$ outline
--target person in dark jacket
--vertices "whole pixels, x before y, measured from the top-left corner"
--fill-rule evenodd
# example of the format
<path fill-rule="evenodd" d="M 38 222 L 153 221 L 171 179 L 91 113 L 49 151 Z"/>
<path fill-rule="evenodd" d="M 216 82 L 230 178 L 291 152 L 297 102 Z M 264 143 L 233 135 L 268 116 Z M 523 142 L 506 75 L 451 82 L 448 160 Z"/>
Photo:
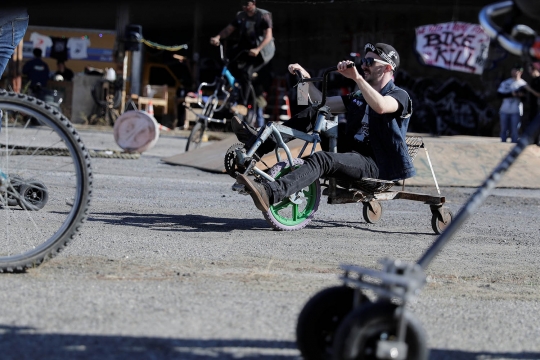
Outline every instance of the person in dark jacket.
<path fill-rule="evenodd" d="M 353 180 L 359 180 L 363 178 L 377 178 L 387 180 L 397 180 L 412 177 L 416 172 L 407 151 L 406 138 L 407 127 L 412 113 L 412 102 L 407 92 L 394 84 L 393 75 L 399 64 L 399 55 L 392 46 L 382 43 L 373 44 L 369 43 L 364 46 L 365 57 L 360 61 L 365 76 L 361 76 L 355 67 L 348 67 L 352 61 L 340 61 L 337 66 L 339 73 L 355 81 L 359 90 L 349 95 L 329 97 L 326 103 L 330 108 L 332 113 L 347 113 L 347 125 L 343 138 L 340 134 L 341 147 L 338 153 L 323 151 L 317 152 L 307 158 L 302 166 L 274 182 L 260 183 L 242 174 L 237 177 L 237 183 L 245 186 L 246 191 L 251 195 L 257 208 L 262 211 L 267 211 L 270 206 L 308 186 L 321 177 L 328 176 Z M 313 108 L 308 108 L 283 124 L 305 132 L 312 130 L 315 119 Z M 240 141 L 251 143 L 256 131 L 233 117 L 233 129 Z M 258 155 L 274 150 L 275 143 L 269 138 L 259 149 Z M 304 77 L 309 78 L 309 74 L 300 64 L 292 64 L 287 68 L 292 74 L 296 70 L 300 71 Z M 310 85 L 309 96 L 315 101 L 320 99 L 320 92 Z"/>
<path fill-rule="evenodd" d="M 23 75 L 26 75 L 30 82 L 30 86 L 35 96 L 39 97 L 38 95 L 42 89 L 46 87 L 50 76 L 50 71 L 48 66 L 42 59 L 42 50 L 38 48 L 33 49 L 34 58 L 25 63 L 23 67 Z"/>

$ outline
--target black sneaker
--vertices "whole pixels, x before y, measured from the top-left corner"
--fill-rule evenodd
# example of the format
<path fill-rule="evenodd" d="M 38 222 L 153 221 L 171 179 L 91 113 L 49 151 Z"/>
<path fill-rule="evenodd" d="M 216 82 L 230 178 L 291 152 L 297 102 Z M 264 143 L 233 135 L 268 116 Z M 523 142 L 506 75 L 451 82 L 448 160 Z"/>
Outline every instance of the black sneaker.
<path fill-rule="evenodd" d="M 231 120 L 231 126 L 233 131 L 237 137 L 239 141 L 245 144 L 254 136 L 256 137 L 258 133 L 256 129 L 247 124 L 246 122 L 241 120 L 235 115 Z"/>

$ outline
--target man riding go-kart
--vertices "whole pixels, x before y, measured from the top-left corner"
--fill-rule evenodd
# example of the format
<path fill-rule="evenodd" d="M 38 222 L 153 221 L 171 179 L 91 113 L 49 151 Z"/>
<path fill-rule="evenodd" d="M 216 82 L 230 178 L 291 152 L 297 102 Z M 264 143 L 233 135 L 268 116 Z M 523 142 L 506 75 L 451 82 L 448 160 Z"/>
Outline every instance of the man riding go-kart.
<path fill-rule="evenodd" d="M 375 44 L 367 43 L 364 48 L 364 58 L 360 61 L 364 76 L 360 74 L 351 61 L 338 62 L 337 68 L 338 72 L 357 83 L 359 90 L 346 96 L 329 97 L 326 102 L 333 114 L 347 113 L 347 123 L 345 134 L 340 134 L 340 153 L 320 151 L 306 158 L 302 166 L 273 182 L 258 182 L 244 174 L 237 175 L 237 183 L 245 186 L 246 191 L 250 194 L 257 208 L 262 211 L 268 211 L 270 206 L 308 186 L 321 177 L 331 177 L 352 180 L 360 180 L 364 178 L 377 178 L 385 180 L 399 180 L 409 178 L 415 175 L 415 169 L 407 152 L 406 137 L 407 128 L 412 111 L 412 104 L 408 93 L 394 84 L 393 75 L 399 65 L 399 55 L 391 45 L 380 43 Z M 305 132 L 313 130 L 316 112 L 313 108 L 308 108 L 282 125 Z M 246 144 L 246 148 L 250 147 L 257 137 L 257 131 L 238 119 L 233 119 L 232 126 L 239 140 Z M 275 142 L 269 139 L 256 152 L 259 157 L 275 149 Z M 309 83 L 309 95 L 312 101 L 319 101 L 322 95 L 313 85 Z M 311 77 L 304 68 L 297 64 L 290 64 L 288 69 L 292 74 L 299 70 L 305 78 Z M 284 141 L 290 141 L 292 137 L 284 137 Z"/>

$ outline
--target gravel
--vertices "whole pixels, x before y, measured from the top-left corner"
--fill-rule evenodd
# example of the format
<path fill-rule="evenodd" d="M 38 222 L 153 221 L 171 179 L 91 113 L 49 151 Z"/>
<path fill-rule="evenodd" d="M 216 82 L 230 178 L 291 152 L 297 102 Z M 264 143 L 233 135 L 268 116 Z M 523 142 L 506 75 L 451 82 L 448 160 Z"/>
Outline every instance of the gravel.
<path fill-rule="evenodd" d="M 91 214 L 78 237 L 56 258 L 23 274 L 1 274 L 0 279 L 0 351 L 3 359 L 208 359 L 296 359 L 295 328 L 298 314 L 307 300 L 320 290 L 338 283 L 339 265 L 343 263 L 374 267 L 382 256 L 414 262 L 436 238 L 431 228 L 429 207 L 423 203 L 399 200 L 384 202 L 384 216 L 378 224 L 367 224 L 362 220 L 361 204 L 327 205 L 325 196 L 313 222 L 299 232 L 273 232 L 249 197 L 233 193 L 230 188 L 234 181 L 230 176 L 162 163 L 159 158 L 180 153 L 185 145 L 185 137 L 161 137 L 155 148 L 135 160 L 97 158 L 93 160 L 95 183 Z M 538 322 L 540 286 L 540 227 L 537 222 L 540 214 L 540 194 L 539 190 L 497 189 L 459 231 L 428 269 L 429 282 L 410 307 L 426 329 L 432 359 L 540 359 L 540 326 Z M 90 148 L 113 148 L 112 135 L 106 132 L 81 131 L 82 138 Z M 469 188 L 442 188 L 454 215 L 474 190 Z M 421 187 L 406 190 L 434 194 L 435 188 Z"/>

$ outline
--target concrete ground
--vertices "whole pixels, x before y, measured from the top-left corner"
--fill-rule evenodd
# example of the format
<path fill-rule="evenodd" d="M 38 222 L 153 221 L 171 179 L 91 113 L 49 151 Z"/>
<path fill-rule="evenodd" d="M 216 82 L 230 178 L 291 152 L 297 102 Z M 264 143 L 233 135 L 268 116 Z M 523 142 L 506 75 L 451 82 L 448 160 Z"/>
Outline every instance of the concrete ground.
<path fill-rule="evenodd" d="M 421 203 L 408 201 L 385 201 L 383 218 L 377 225 L 363 222 L 360 205 L 327 205 L 324 198 L 314 221 L 303 230 L 289 233 L 272 231 L 249 197 L 238 195 L 229 190 L 234 181 L 230 176 L 162 163 L 161 158 L 182 152 L 185 146 L 184 134 L 162 135 L 155 147 L 136 160 L 94 158 L 95 183 L 91 214 L 78 237 L 56 258 L 23 274 L 1 274 L 0 279 L 0 352 L 2 359 L 295 359 L 300 357 L 295 344 L 295 329 L 297 317 L 305 302 L 320 290 L 338 283 L 339 265 L 345 263 L 376 268 L 378 259 L 388 257 L 414 261 L 436 238 L 431 228 L 429 207 Z M 411 311 L 419 318 L 427 333 L 432 359 L 540 359 L 540 327 L 538 319 L 540 308 L 540 228 L 537 220 L 540 214 L 540 191 L 532 189 L 497 189 L 466 223 L 428 269 L 429 282 L 411 306 Z M 82 129 L 80 134 L 87 146 L 93 149 L 116 149 L 111 132 Z M 475 189 L 469 187 L 442 187 L 450 208 L 455 214 Z M 436 193 L 433 186 L 408 189 L 424 193 Z"/>

